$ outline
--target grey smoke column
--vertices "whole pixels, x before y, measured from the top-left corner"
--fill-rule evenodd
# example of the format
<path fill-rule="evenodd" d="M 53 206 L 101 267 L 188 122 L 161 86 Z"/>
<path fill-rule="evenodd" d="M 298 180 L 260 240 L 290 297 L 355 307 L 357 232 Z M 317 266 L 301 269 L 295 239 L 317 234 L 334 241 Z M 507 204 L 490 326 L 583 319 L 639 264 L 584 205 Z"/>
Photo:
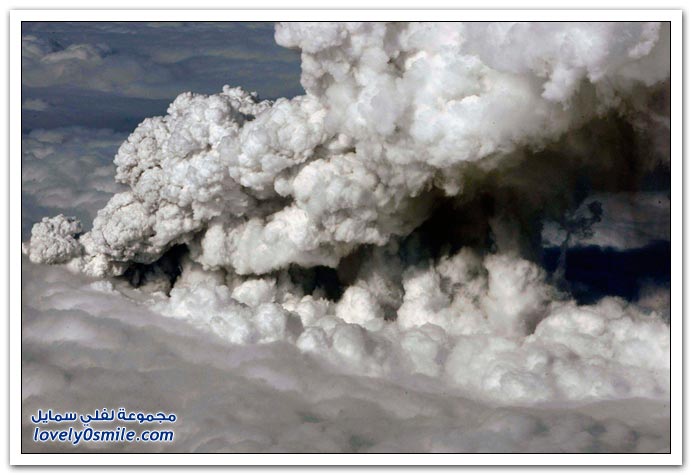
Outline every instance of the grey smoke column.
<path fill-rule="evenodd" d="M 468 165 L 483 161 L 483 172 L 504 164 L 519 146 L 538 148 L 611 109 L 627 115 L 639 106 L 637 98 L 669 76 L 669 27 L 657 23 L 525 24 L 446 23 L 442 24 L 278 24 L 275 36 L 280 45 L 302 49 L 303 58 L 302 82 L 308 95 L 274 103 L 260 102 L 242 90 L 226 88 L 222 94 L 207 97 L 186 93 L 175 99 L 166 116 L 147 119 L 125 142 L 116 156 L 117 179 L 132 189 L 116 195 L 95 220 L 93 229 L 79 239 L 84 251 L 72 264 L 92 275 L 119 275 L 132 263 L 152 263 L 174 244 L 188 243 L 193 259 L 209 268 L 224 268 L 240 274 L 268 272 L 291 264 L 336 266 L 340 258 L 362 244 L 384 245 L 394 236 L 406 235 L 426 218 L 435 195 L 464 195 Z M 51 234 L 36 234 L 29 245 L 51 248 Z M 63 248 L 60 260 L 68 259 L 75 250 Z M 42 263 L 41 253 L 28 251 L 33 260 Z"/>

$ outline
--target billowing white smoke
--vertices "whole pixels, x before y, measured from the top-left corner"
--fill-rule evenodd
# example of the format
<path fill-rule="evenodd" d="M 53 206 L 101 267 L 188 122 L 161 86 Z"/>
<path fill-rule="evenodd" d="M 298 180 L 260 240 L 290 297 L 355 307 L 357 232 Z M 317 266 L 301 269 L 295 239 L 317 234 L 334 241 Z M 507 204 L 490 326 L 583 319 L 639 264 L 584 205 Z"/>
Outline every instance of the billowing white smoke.
<path fill-rule="evenodd" d="M 621 103 L 635 86 L 655 84 L 669 77 L 667 26 L 656 24 L 452 24 L 299 24 L 277 25 L 276 38 L 281 45 L 302 49 L 305 96 L 270 103 L 260 102 L 238 89 L 227 89 L 217 96 L 181 95 L 170 107 L 167 116 L 145 120 L 123 145 L 116 156 L 117 180 L 130 186 L 131 190 L 117 195 L 99 214 L 92 230 L 80 239 L 85 251 L 77 265 L 91 275 L 120 275 L 130 262 L 152 263 L 174 243 L 189 243 L 195 260 L 210 268 L 227 268 L 239 274 L 265 273 L 291 264 L 333 266 L 354 247 L 366 243 L 384 245 L 394 235 L 406 235 L 428 215 L 430 190 L 436 187 L 451 195 L 463 193 L 460 169 L 467 163 L 510 152 L 520 145 L 543 143 Z"/>
<path fill-rule="evenodd" d="M 302 350 L 333 362 L 337 367 L 378 377 L 393 377 L 399 374 L 419 374 L 444 379 L 474 396 L 499 402 L 530 402 L 642 397 L 666 398 L 669 390 L 669 328 L 658 311 L 648 311 L 617 298 L 607 298 L 592 306 L 578 306 L 545 283 L 544 272 L 529 261 L 493 254 L 484 259 L 467 250 L 428 267 L 407 269 L 403 275 L 403 295 L 393 323 L 385 321 L 387 300 L 397 301 L 396 290 L 385 272 L 398 264 L 382 255 L 373 256 L 378 266 L 365 271 L 336 303 L 317 295 L 305 295 L 282 274 L 230 283 L 220 275 L 203 271 L 200 266 L 188 261 L 169 297 L 155 298 L 155 308 L 163 314 L 185 319 L 236 344 L 292 341 Z"/>
<path fill-rule="evenodd" d="M 610 155 L 596 156 L 597 143 L 576 158 L 554 153 L 576 144 L 559 142 L 593 121 L 614 117 L 642 131 L 654 120 L 648 98 L 662 89 L 669 76 L 669 26 L 657 23 L 397 24 L 365 23 L 277 24 L 276 42 L 302 51 L 302 82 L 307 95 L 268 103 L 236 88 L 211 96 L 183 93 L 171 105 L 166 116 L 144 120 L 115 156 L 117 180 L 131 189 L 115 195 L 98 214 L 90 231 L 82 235 L 78 224 L 60 216 L 36 225 L 24 250 L 33 262 L 60 263 L 99 278 L 137 272 L 137 282 L 170 295 L 154 294 L 154 306 L 163 313 L 190 320 L 236 343 L 294 342 L 303 352 L 316 352 L 355 372 L 388 377 L 416 373 L 441 379 L 478 398 L 504 402 L 530 402 L 668 396 L 669 329 L 660 310 L 610 297 L 582 307 L 552 285 L 541 268 L 518 254 L 521 247 L 512 244 L 522 226 L 507 225 L 501 213 L 489 220 L 496 252 L 462 247 L 437 260 L 421 257 L 403 240 L 430 217 L 442 199 L 471 204 L 482 181 L 512 187 L 583 161 L 588 166 L 607 166 Z M 336 303 L 315 281 L 315 266 L 339 267 L 346 284 Z M 182 273 L 171 290 L 161 257 L 181 243 L 190 251 L 181 261 Z M 537 209 L 555 189 L 573 184 L 547 183 L 550 191 L 521 196 L 516 209 Z M 553 157 L 533 167 L 526 156 L 550 148 Z M 562 212 L 577 204 L 555 200 L 547 207 Z M 359 265 L 342 264 L 359 255 Z"/>

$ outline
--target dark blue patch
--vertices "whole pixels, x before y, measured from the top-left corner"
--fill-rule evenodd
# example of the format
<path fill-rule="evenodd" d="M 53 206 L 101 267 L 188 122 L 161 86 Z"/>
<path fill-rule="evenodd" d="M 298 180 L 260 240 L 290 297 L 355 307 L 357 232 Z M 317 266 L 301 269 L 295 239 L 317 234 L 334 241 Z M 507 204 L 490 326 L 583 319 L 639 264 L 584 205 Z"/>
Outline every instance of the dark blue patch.
<path fill-rule="evenodd" d="M 645 247 L 633 250 L 619 251 L 615 249 L 593 246 L 568 249 L 566 256 L 565 279 L 572 294 L 580 304 L 591 304 L 603 297 L 611 295 L 622 297 L 630 301 L 637 300 L 644 285 L 652 285 L 669 286 L 671 271 L 671 246 L 669 241 L 657 241 Z M 544 248 L 543 265 L 548 272 L 555 272 L 560 254 L 560 247 Z"/>

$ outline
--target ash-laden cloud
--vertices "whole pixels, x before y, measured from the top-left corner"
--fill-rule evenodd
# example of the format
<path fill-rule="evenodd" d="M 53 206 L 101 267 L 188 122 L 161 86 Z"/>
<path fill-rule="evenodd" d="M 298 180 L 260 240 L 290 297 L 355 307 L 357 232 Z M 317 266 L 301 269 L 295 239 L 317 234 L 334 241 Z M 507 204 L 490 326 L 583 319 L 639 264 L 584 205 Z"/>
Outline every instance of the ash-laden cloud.
<path fill-rule="evenodd" d="M 289 23 L 276 25 L 276 42 L 301 51 L 303 96 L 268 102 L 235 87 L 213 96 L 183 93 L 171 105 L 166 116 L 146 119 L 121 146 L 115 158 L 117 181 L 130 188 L 113 196 L 85 234 L 77 221 L 62 215 L 38 223 L 22 249 L 34 263 L 59 263 L 97 278 L 123 277 L 139 290 L 122 290 L 161 314 L 182 319 L 237 345 L 288 344 L 347 373 L 396 382 L 419 377 L 488 404 L 528 405 L 639 398 L 666 401 L 669 397 L 670 330 L 666 289 L 653 285 L 632 302 L 610 295 L 588 305 L 579 305 L 560 277 L 560 269 L 551 275 L 540 264 L 541 245 L 547 240 L 565 248 L 582 238 L 598 245 L 615 238 L 595 238 L 606 231 L 663 222 L 660 214 L 647 212 L 652 190 L 642 194 L 648 177 L 669 166 L 669 26 L 665 23 L 316 23 Z M 624 192 L 644 210 L 628 221 L 610 210 Z"/>

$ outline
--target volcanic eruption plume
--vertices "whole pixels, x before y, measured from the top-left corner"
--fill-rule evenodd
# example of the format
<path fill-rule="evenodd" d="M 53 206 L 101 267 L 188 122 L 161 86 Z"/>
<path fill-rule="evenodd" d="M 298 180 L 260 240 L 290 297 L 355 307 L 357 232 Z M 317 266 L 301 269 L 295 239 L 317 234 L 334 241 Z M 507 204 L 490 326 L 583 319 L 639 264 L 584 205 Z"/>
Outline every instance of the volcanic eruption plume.
<path fill-rule="evenodd" d="M 125 280 L 154 296 L 149 305 L 164 314 L 187 320 L 238 345 L 287 341 L 307 354 L 319 354 L 353 373 L 392 378 L 423 374 L 480 400 L 516 404 L 634 398 L 668 399 L 670 331 L 666 299 L 626 299 L 606 294 L 587 302 L 576 298 L 564 276 L 564 254 L 555 270 L 547 270 L 541 263 L 546 238 L 565 251 L 574 240 L 605 239 L 601 231 L 618 223 L 611 207 L 627 199 L 634 209 L 653 209 L 652 192 L 643 185 L 651 175 L 670 166 L 670 25 L 662 23 L 367 23 L 277 23 L 274 39 L 282 46 L 301 50 L 303 96 L 266 101 L 239 88 L 225 87 L 219 95 L 179 94 L 164 116 L 145 119 L 118 149 L 116 180 L 129 188 L 113 196 L 85 233 L 76 219 L 60 215 L 37 223 L 23 249 L 33 263 L 62 264 L 93 277 Z M 638 223 L 646 228 L 647 212 L 641 211 Z"/>

